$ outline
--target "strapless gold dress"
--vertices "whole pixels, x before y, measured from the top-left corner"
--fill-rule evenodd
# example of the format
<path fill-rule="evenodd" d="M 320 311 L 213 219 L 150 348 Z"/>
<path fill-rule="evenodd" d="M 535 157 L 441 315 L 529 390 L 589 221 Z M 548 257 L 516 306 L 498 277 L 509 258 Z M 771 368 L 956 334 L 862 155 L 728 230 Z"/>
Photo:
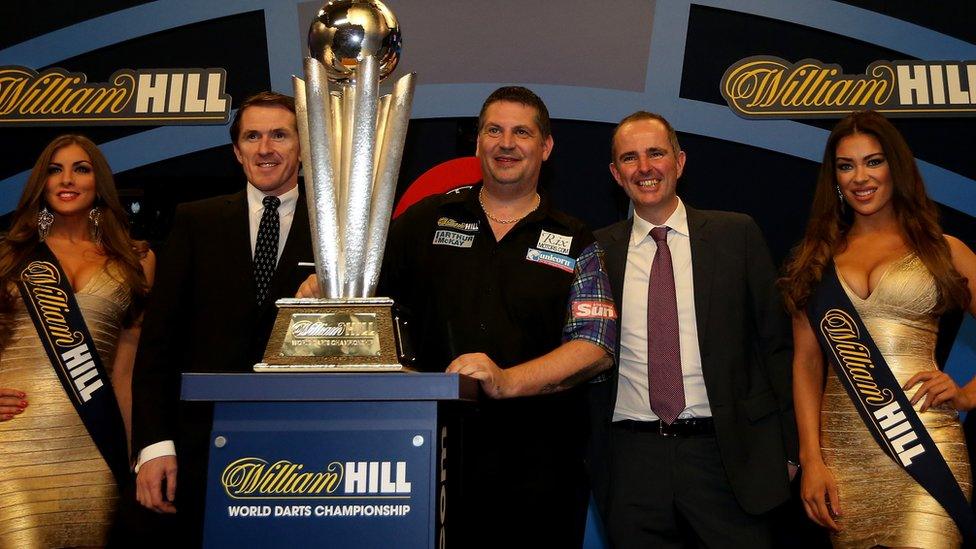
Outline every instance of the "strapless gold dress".
<path fill-rule="evenodd" d="M 25 391 L 29 404 L 23 413 L 9 421 L 0 422 L 0 548 L 24 549 L 104 545 L 117 507 L 118 491 L 114 478 L 65 392 L 41 344 L 34 326 L 20 300 L 15 313 L 15 322 L 9 346 L 0 353 L 0 386 Z M 110 376 L 124 314 L 130 304 L 130 293 L 119 274 L 110 275 L 108 270 L 101 270 L 75 296 L 104 365 Z"/>
<path fill-rule="evenodd" d="M 844 530 L 831 537 L 835 547 L 868 548 L 878 545 L 891 547 L 952 548 L 961 546 L 961 536 L 955 524 L 940 505 L 889 457 L 881 449 L 867 430 L 831 366 L 828 373 L 821 414 L 821 435 L 823 458 L 836 479 L 842 511 L 839 523 Z M 916 373 L 937 369 L 934 357 L 939 318 L 932 313 L 939 297 L 934 280 L 920 259 L 913 253 L 894 262 L 882 276 L 873 293 L 866 299 L 861 299 L 841 280 L 842 285 L 898 382 L 902 385 Z M 965 439 L 957 412 L 949 407 L 929 410 L 919 415 L 967 498 L 971 495 L 971 476 Z M 907 392 L 910 399 L 917 387 Z"/>

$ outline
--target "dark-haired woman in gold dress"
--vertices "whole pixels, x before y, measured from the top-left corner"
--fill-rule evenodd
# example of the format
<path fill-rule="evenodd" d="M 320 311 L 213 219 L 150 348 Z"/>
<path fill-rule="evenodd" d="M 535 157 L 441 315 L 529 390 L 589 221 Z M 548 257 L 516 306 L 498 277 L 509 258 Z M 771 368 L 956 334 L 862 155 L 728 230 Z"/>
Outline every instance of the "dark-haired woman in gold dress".
<path fill-rule="evenodd" d="M 873 112 L 853 113 L 838 123 L 828 139 L 806 235 L 789 262 L 783 288 L 794 319 L 794 398 L 800 438 L 801 494 L 808 517 L 830 530 L 836 547 L 957 547 L 962 543 L 959 529 L 940 504 L 876 444 L 832 367 L 825 375 L 825 358 L 804 312 L 827 268 L 835 268 L 841 286 L 944 459 L 966 498 L 971 496 L 971 476 L 965 441 L 957 411 L 976 406 L 976 381 L 959 387 L 937 367 L 934 358 L 939 316 L 949 309 L 964 309 L 976 315 L 976 255 L 958 239 L 942 234 L 935 205 L 928 197 L 914 159 L 901 134 L 882 116 Z"/>
<path fill-rule="evenodd" d="M 155 257 L 144 242 L 132 241 L 106 159 L 90 139 L 67 134 L 52 141 L 37 160 L 13 216 L 11 229 L 0 245 L 0 297 L 0 547 L 22 548 L 104 546 L 120 496 L 116 480 L 59 380 L 16 286 L 24 263 L 42 242 L 50 249 L 65 274 L 113 388 L 127 432 L 131 399 L 130 378 L 139 332 L 138 318 L 152 278 Z"/>

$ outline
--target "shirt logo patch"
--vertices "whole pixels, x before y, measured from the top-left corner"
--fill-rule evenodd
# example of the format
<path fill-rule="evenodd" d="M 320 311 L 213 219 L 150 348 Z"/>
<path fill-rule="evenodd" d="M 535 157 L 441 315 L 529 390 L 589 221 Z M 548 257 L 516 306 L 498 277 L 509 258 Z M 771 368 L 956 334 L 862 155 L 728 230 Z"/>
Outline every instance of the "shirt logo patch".
<path fill-rule="evenodd" d="M 443 227 L 470 232 L 478 232 L 478 222 L 462 222 L 446 217 L 440 217 L 437 222 L 437 227 Z"/>
<path fill-rule="evenodd" d="M 572 273 L 575 267 L 576 261 L 572 258 L 568 256 L 552 252 L 529 248 L 526 257 L 527 260 L 558 268 L 565 271 Z"/>
<path fill-rule="evenodd" d="M 466 234 L 445 230 L 439 230 L 434 233 L 433 244 L 436 245 L 442 245 L 463 248 L 471 248 L 475 237 L 475 235 Z"/>
<path fill-rule="evenodd" d="M 550 232 L 542 230 L 537 244 L 537 248 L 561 254 L 568 254 L 570 251 L 573 237 Z"/>
<path fill-rule="evenodd" d="M 613 303 L 605 301 L 595 300 L 587 301 L 572 301 L 572 316 L 574 319 L 587 318 L 596 318 L 617 319 L 617 314 Z"/>

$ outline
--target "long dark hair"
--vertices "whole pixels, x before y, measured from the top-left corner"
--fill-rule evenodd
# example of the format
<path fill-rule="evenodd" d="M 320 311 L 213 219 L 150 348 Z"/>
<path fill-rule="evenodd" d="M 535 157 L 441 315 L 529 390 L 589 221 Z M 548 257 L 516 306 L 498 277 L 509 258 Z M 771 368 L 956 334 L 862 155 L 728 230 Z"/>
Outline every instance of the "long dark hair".
<path fill-rule="evenodd" d="M 872 135 L 879 143 L 887 160 L 893 184 L 892 201 L 897 222 L 909 244 L 935 279 L 940 297 L 938 311 L 943 313 L 947 309 L 968 307 L 971 297 L 965 278 L 953 267 L 950 250 L 940 227 L 938 209 L 928 195 L 913 155 L 901 134 L 885 117 L 873 111 L 851 113 L 834 127 L 827 141 L 816 185 L 810 217 L 804 238 L 795 249 L 786 267 L 786 276 L 780 282 L 787 306 L 793 313 L 803 309 L 829 260 L 846 246 L 846 235 L 853 222 L 851 208 L 842 208 L 836 189 L 836 149 L 841 139 L 856 134 Z"/>
<path fill-rule="evenodd" d="M 77 145 L 87 153 L 91 161 L 95 181 L 96 197 L 94 205 L 99 207 L 102 213 L 99 226 L 101 230 L 100 249 L 109 261 L 116 264 L 132 294 L 132 305 L 126 315 L 125 324 L 130 326 L 140 314 L 149 290 L 140 261 L 149 251 L 147 243 L 132 240 L 129 235 L 129 223 L 118 197 L 111 170 L 103 154 L 91 140 L 81 135 L 62 135 L 51 141 L 42 152 L 34 165 L 12 217 L 10 230 L 0 244 L 0 295 L 0 348 L 5 346 L 11 332 L 12 314 L 16 296 L 9 291 L 11 284 L 17 281 L 18 269 L 39 242 L 37 223 L 38 212 L 45 204 L 44 193 L 48 177 L 48 168 L 55 153 L 66 146 Z"/>

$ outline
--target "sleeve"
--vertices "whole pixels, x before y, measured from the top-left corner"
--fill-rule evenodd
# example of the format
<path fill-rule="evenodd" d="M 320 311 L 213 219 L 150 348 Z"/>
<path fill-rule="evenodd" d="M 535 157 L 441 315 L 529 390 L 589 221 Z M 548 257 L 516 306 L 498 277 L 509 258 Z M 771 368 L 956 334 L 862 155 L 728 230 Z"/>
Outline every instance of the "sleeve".
<path fill-rule="evenodd" d="M 613 357 L 616 346 L 618 316 L 611 290 L 609 279 L 604 265 L 603 252 L 596 242 L 584 249 L 576 263 L 573 280 L 570 287 L 566 318 L 563 330 L 562 339 L 564 343 L 573 340 L 585 340 L 600 346 Z"/>
<path fill-rule="evenodd" d="M 161 254 L 144 321 L 134 367 L 132 384 L 133 402 L 133 451 L 136 456 L 145 447 L 160 441 L 176 439 L 181 365 L 178 351 L 183 343 L 188 318 L 192 315 L 189 282 L 192 265 L 192 230 L 190 217 L 183 207 L 178 207 L 173 227 Z"/>
<path fill-rule="evenodd" d="M 798 460 L 798 442 L 792 392 L 792 337 L 789 319 L 776 284 L 777 272 L 762 234 L 756 223 L 749 218 L 746 229 L 746 259 L 747 279 L 752 317 L 756 328 L 756 344 L 761 363 L 778 402 L 787 458 L 794 462 Z"/>

